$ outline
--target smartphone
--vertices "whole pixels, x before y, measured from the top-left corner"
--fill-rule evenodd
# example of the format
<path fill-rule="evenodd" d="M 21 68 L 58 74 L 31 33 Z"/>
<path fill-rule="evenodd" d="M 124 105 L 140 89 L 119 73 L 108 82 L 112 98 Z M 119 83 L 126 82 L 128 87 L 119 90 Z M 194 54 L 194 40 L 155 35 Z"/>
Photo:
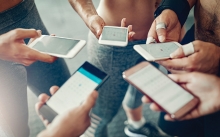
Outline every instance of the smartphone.
<path fill-rule="evenodd" d="M 176 42 L 169 42 L 165 43 L 157 43 L 147 44 L 135 45 L 134 48 L 139 54 L 147 60 L 149 61 L 153 61 L 166 59 L 170 58 L 170 54 L 172 53 L 180 47 L 181 47 L 181 44 L 180 44 Z"/>
<path fill-rule="evenodd" d="M 74 74 L 62 85 L 59 89 L 46 103 L 47 106 L 45 106 L 40 109 L 40 113 L 47 119 L 48 119 L 50 123 L 56 115 L 56 114 L 60 114 L 69 109 L 75 107 L 79 106 L 87 97 L 92 91 L 96 89 L 96 91 L 103 82 L 108 78 L 108 75 L 104 72 L 100 70 L 88 62 L 86 62 L 81 66 L 80 66 Z"/>
<path fill-rule="evenodd" d="M 135 87 L 141 92 L 148 97 L 159 106 L 173 118 L 178 119 L 185 115 L 185 114 L 191 110 L 196 107 L 196 106 L 199 102 L 199 100 L 196 96 L 189 92 L 184 89 L 169 78 L 161 72 L 148 62 L 141 62 L 135 66 L 123 72 L 123 78 L 129 83 Z"/>
<path fill-rule="evenodd" d="M 43 35 L 42 36 L 33 41 L 30 45 L 30 47 L 40 52 L 48 54 L 54 56 L 64 58 L 72 58 L 85 46 L 86 42 L 85 40 L 76 40 L 71 38 L 67 38 L 55 36 Z"/>
<path fill-rule="evenodd" d="M 99 39 L 99 44 L 107 45 L 118 46 L 124 47 L 127 46 L 128 42 L 128 29 L 125 27 L 120 27 L 108 26 L 104 26 L 102 33 Z"/>

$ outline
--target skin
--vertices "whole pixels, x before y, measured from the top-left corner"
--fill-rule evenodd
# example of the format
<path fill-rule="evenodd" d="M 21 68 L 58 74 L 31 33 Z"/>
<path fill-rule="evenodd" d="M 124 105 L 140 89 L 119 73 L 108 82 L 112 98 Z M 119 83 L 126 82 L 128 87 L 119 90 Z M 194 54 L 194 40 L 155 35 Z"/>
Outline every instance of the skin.
<path fill-rule="evenodd" d="M 98 95 L 98 92 L 94 91 L 88 97 L 83 103 L 83 104 L 77 107 L 73 108 L 70 109 L 63 113 L 59 115 L 54 119 L 52 123 L 48 123 L 48 121 L 43 118 L 41 114 L 40 116 L 39 110 L 43 104 L 47 103 L 46 102 L 49 98 L 49 96 L 45 94 L 41 94 L 39 97 L 39 101 L 35 106 L 37 112 L 39 116 L 45 125 L 46 127 L 46 129 L 42 131 L 42 132 L 38 134 L 38 137 L 78 137 L 82 134 L 83 134 L 90 124 L 90 119 L 89 114 L 91 109 L 95 104 L 96 99 Z M 50 91 L 53 96 L 59 88 L 60 87 L 55 86 L 54 86 L 50 88 Z"/>
<path fill-rule="evenodd" d="M 213 75 L 205 74 L 204 73 L 192 72 L 193 73 L 181 74 L 170 74 L 169 77 L 174 81 L 193 94 L 198 97 L 200 101 L 199 105 L 187 114 L 180 119 L 177 120 L 187 120 L 196 118 L 210 114 L 216 112 L 220 110 L 220 100 L 219 102 L 220 94 L 220 79 L 217 77 Z M 152 110 L 157 111 L 162 111 L 159 106 L 158 106 L 154 103 L 152 103 L 150 107 Z M 142 101 L 146 103 L 150 103 L 151 101 L 150 99 L 145 96 L 145 97 L 142 98 Z M 174 121 L 167 113 L 164 118 L 169 121 Z"/>
<path fill-rule="evenodd" d="M 0 12 L 2 12 L 15 6 L 24 0 L 0 0 Z"/>
<path fill-rule="evenodd" d="M 103 26 L 105 25 L 116 26 L 120 26 L 120 22 L 122 18 L 126 18 L 126 24 L 131 25 L 133 26 L 132 30 L 136 33 L 133 37 L 133 41 L 134 40 L 146 39 L 147 33 L 154 18 L 154 12 L 160 0 L 137 0 L 128 1 L 124 0 L 101 0 L 98 7 L 96 11 L 91 0 L 69 0 L 70 3 L 75 10 L 81 17 L 85 22 L 88 27 L 94 34 L 98 39 L 102 31 Z"/>
<path fill-rule="evenodd" d="M 102 30 L 105 25 L 110 26 L 120 26 L 120 24 L 122 18 L 126 18 L 126 20 L 121 26 L 126 27 L 130 25 L 131 30 L 136 33 L 129 33 L 129 39 L 130 41 L 135 40 L 141 40 L 146 39 L 147 35 L 148 32 L 152 22 L 154 19 L 154 12 L 161 1 L 162 0 L 128 0 L 130 1 L 124 0 L 100 0 L 99 7 L 98 5 L 97 12 L 91 0 L 69 0 L 70 3 L 74 9 L 81 17 L 84 21 L 87 26 L 96 37 L 97 39 L 101 36 Z M 131 119 L 134 121 L 138 121 L 141 119 L 142 115 L 142 108 L 140 105 L 140 107 L 134 110 L 127 107 L 124 107 L 124 108 L 129 119 Z"/>
<path fill-rule="evenodd" d="M 50 63 L 54 61 L 56 58 L 49 55 L 44 54 L 30 48 L 25 44 L 24 39 L 28 38 L 32 38 L 29 43 L 33 41 L 34 39 L 39 37 L 41 36 L 41 32 L 40 30 L 28 29 L 16 29 L 2 35 L 0 35 L 0 59 L 9 61 L 16 62 L 20 63 L 26 66 L 28 66 L 35 62 L 36 61 L 41 61 Z"/>
<path fill-rule="evenodd" d="M 218 1 L 212 0 L 208 1 L 204 0 L 188 0 L 191 7 L 195 4 L 195 41 L 193 41 L 194 48 L 196 52 L 193 54 L 187 57 L 182 56 L 183 53 L 180 50 L 175 52 L 175 56 L 170 56 L 174 58 L 157 62 L 162 65 L 168 69 L 172 73 L 185 73 L 193 71 L 197 71 L 211 74 L 220 75 L 220 57 L 219 53 L 220 49 L 220 28 L 219 23 L 220 19 L 218 15 L 220 11 L 218 7 L 219 3 Z M 159 42 L 175 41 L 179 41 L 180 33 L 179 34 L 180 26 L 177 17 L 173 11 L 169 10 L 164 10 L 161 15 L 156 18 L 148 34 L 148 37 L 153 37 Z M 155 22 L 163 22 L 167 25 L 167 29 L 163 29 L 155 30 Z M 170 17 L 168 16 L 172 16 L 172 20 Z"/>

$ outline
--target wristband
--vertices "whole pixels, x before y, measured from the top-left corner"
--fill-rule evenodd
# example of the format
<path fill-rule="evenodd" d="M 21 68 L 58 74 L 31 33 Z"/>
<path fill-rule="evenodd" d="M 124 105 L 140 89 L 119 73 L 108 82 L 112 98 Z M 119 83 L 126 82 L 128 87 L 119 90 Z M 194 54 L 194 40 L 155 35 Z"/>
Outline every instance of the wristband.
<path fill-rule="evenodd" d="M 168 9 L 173 10 L 177 15 L 179 21 L 181 25 L 181 27 L 183 26 L 187 18 L 190 11 L 190 6 L 187 0 L 162 0 L 162 1 L 157 9 L 154 14 L 154 16 L 155 18 L 161 14 L 163 10 Z"/>
<path fill-rule="evenodd" d="M 195 52 L 193 43 L 191 42 L 183 46 L 182 47 L 183 51 L 185 56 L 188 56 L 194 53 Z"/>

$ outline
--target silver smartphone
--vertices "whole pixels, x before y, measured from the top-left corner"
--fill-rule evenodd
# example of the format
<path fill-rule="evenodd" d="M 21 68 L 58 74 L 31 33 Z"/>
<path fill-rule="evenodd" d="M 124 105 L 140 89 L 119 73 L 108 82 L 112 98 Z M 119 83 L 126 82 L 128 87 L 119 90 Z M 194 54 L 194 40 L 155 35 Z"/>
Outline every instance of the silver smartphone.
<path fill-rule="evenodd" d="M 99 44 L 107 45 L 118 46 L 124 47 L 127 46 L 128 42 L 128 28 L 124 27 L 107 26 L 104 26 L 102 33 L 99 39 Z"/>
<path fill-rule="evenodd" d="M 30 47 L 40 52 L 48 54 L 54 56 L 64 58 L 72 58 L 85 46 L 86 42 L 85 40 L 78 40 L 70 38 L 61 37 L 55 36 L 43 35 L 39 38 L 38 38 L 32 42 L 29 46 Z"/>
<path fill-rule="evenodd" d="M 139 54 L 147 60 L 149 61 L 153 61 L 166 59 L 170 58 L 170 54 L 172 53 L 180 47 L 182 46 L 179 43 L 175 42 L 168 42 L 166 43 L 157 43 L 147 44 L 135 45 L 134 48 Z"/>
<path fill-rule="evenodd" d="M 187 91 L 173 81 L 148 62 L 141 62 L 135 66 L 123 72 L 123 78 L 128 82 L 135 87 L 141 92 L 152 100 L 173 118 L 178 119 L 185 115 L 185 114 L 191 110 L 196 107 L 196 106 L 199 102 L 199 99 L 191 93 Z"/>

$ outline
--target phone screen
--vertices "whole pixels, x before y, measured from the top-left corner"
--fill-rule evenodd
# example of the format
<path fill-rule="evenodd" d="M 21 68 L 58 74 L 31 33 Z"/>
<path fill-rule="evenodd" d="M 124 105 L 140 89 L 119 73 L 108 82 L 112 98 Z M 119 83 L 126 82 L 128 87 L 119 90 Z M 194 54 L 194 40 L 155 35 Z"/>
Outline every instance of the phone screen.
<path fill-rule="evenodd" d="M 175 113 L 176 112 L 194 98 L 195 97 L 174 82 L 154 67 L 151 65 L 147 65 L 147 66 L 129 76 L 128 79 L 133 82 L 132 83 L 138 87 L 145 93 L 161 106 L 167 111 L 171 114 Z"/>
<path fill-rule="evenodd" d="M 66 110 L 67 109 L 75 107 L 81 104 L 93 90 L 97 88 L 103 81 L 107 76 L 107 74 L 96 68 L 90 64 L 91 63 L 86 62 L 69 78 L 67 82 L 65 82 L 63 86 L 47 101 L 47 105 L 51 107 L 53 110 L 59 114 Z"/>
<path fill-rule="evenodd" d="M 64 55 L 68 54 L 69 51 L 74 47 L 75 47 L 80 40 L 67 39 L 63 38 L 47 36 L 45 36 L 33 46 L 33 48 L 38 50 L 39 51 L 47 53 L 59 54 Z"/>
<path fill-rule="evenodd" d="M 155 58 L 160 58 L 169 57 L 171 53 L 172 53 L 179 48 L 179 46 L 172 42 L 168 42 L 170 43 L 163 43 L 147 44 L 142 45 L 140 46 Z"/>
<path fill-rule="evenodd" d="M 114 41 L 126 42 L 127 36 L 127 28 L 120 28 L 108 27 L 104 27 L 103 29 L 102 36 L 101 40 L 105 40 Z"/>

